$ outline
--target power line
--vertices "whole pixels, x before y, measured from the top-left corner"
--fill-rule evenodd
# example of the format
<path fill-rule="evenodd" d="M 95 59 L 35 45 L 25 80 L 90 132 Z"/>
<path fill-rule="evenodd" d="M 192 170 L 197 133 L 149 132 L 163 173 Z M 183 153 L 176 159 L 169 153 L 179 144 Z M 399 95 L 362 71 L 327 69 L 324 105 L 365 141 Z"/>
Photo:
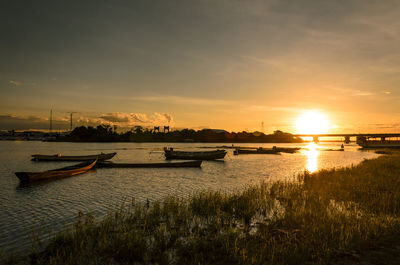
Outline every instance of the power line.
<path fill-rule="evenodd" d="M 51 134 L 52 131 L 52 110 L 50 110 L 50 123 L 49 127 L 50 125 L 49 130 Z"/>

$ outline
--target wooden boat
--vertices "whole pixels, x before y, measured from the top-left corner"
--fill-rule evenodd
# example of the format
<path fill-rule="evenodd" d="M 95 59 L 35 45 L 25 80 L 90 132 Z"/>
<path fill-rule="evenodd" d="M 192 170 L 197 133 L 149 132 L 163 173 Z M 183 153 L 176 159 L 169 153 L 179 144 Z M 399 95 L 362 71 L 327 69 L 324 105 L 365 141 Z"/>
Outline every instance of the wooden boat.
<path fill-rule="evenodd" d="M 199 148 L 214 148 L 233 149 L 247 149 L 245 150 L 251 149 L 255 150 L 256 149 L 263 148 L 261 147 L 242 146 L 238 146 L 232 145 L 233 146 L 224 145 L 222 146 L 204 146 Z M 291 153 L 295 153 L 301 149 L 301 147 L 279 147 L 273 146 L 272 149 L 278 151 L 278 152 Z"/>
<path fill-rule="evenodd" d="M 280 152 L 274 149 L 267 149 L 260 148 L 256 149 L 237 149 L 234 151 L 234 155 L 245 154 L 275 154 L 280 155 Z"/>
<path fill-rule="evenodd" d="M 295 153 L 301 149 L 300 147 L 279 147 L 273 146 L 272 149 L 273 150 L 280 152 L 289 153 Z"/>
<path fill-rule="evenodd" d="M 196 160 L 194 161 L 181 162 L 161 163 L 124 163 L 102 162 L 98 162 L 96 166 L 98 168 L 167 168 L 188 167 L 200 167 L 202 162 L 201 160 Z"/>
<path fill-rule="evenodd" d="M 109 160 L 110 159 L 116 155 L 116 151 L 112 153 L 102 153 L 93 155 L 77 156 L 65 156 L 60 154 L 50 155 L 43 155 L 37 154 L 31 155 L 33 161 L 92 161 L 97 159 L 99 161 Z"/>
<path fill-rule="evenodd" d="M 315 150 L 322 151 L 344 151 L 344 148 L 335 149 L 323 148 L 318 148 Z"/>
<path fill-rule="evenodd" d="M 224 150 L 204 151 L 174 151 L 173 148 L 168 149 L 164 147 L 164 152 L 166 159 L 178 159 L 187 160 L 185 159 L 192 160 L 208 160 L 223 159 L 225 156 L 227 152 Z"/>
<path fill-rule="evenodd" d="M 30 182 L 50 179 L 57 178 L 62 178 L 76 175 L 84 173 L 88 171 L 93 168 L 96 164 L 97 162 L 97 158 L 96 160 L 88 162 L 86 162 L 75 165 L 47 171 L 39 172 L 15 172 L 15 175 L 19 178 L 21 182 Z"/>

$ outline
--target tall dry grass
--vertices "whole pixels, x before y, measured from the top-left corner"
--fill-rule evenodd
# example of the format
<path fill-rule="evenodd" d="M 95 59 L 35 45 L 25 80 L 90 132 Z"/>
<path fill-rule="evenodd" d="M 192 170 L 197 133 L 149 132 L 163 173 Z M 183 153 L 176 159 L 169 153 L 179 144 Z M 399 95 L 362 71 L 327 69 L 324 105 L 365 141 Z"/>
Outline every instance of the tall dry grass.
<path fill-rule="evenodd" d="M 59 234 L 48 244 L 44 251 L 31 253 L 31 264 L 330 264 L 342 261 L 344 256 L 356 256 L 364 249 L 372 248 L 387 238 L 400 237 L 400 155 L 389 155 L 366 161 L 353 167 L 319 171 L 312 174 L 305 172 L 299 175 L 297 182 L 262 183 L 234 193 L 207 191 L 200 192 L 186 199 L 171 196 L 155 203 L 147 204 L 132 202 L 131 207 L 119 209 L 97 222 L 89 215 L 81 217 L 73 229 Z"/>

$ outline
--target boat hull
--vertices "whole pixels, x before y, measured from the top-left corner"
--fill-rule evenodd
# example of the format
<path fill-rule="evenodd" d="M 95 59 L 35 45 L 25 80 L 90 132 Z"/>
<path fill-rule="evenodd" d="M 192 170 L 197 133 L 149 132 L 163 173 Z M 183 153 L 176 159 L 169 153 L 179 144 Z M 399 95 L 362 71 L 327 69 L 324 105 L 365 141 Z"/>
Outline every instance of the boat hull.
<path fill-rule="evenodd" d="M 278 152 L 291 153 L 295 153 L 297 152 L 302 148 L 298 147 L 273 147 L 272 150 L 274 150 Z"/>
<path fill-rule="evenodd" d="M 97 160 L 92 161 L 94 162 L 88 162 L 82 163 L 75 165 L 58 169 L 40 172 L 15 172 L 15 174 L 19 179 L 20 181 L 25 183 L 28 182 L 32 182 L 51 179 L 68 177 L 81 174 L 86 172 L 90 170 L 96 165 L 97 161 Z"/>
<path fill-rule="evenodd" d="M 103 162 L 99 162 L 96 167 L 101 168 L 171 168 L 192 167 L 201 167 L 202 160 L 197 160 L 195 161 L 182 162 L 160 163 L 121 163 Z"/>
<path fill-rule="evenodd" d="M 244 154 L 272 154 L 279 155 L 280 153 L 279 151 L 272 149 L 258 149 L 254 150 L 248 149 L 236 149 L 234 152 L 235 155 Z"/>
<path fill-rule="evenodd" d="M 318 148 L 315 150 L 320 151 L 344 151 L 344 148 L 334 149 L 322 148 Z"/>
<path fill-rule="evenodd" d="M 227 152 L 225 150 L 205 151 L 194 152 L 178 151 L 165 150 L 165 155 L 166 159 L 172 159 L 193 160 L 210 160 L 223 159 L 225 156 Z"/>
<path fill-rule="evenodd" d="M 42 155 L 36 154 L 32 155 L 32 160 L 35 161 L 91 161 L 96 160 L 101 161 L 108 160 L 112 158 L 116 155 L 116 152 L 112 153 L 103 153 L 94 155 L 80 156 L 73 156 L 53 155 Z"/>

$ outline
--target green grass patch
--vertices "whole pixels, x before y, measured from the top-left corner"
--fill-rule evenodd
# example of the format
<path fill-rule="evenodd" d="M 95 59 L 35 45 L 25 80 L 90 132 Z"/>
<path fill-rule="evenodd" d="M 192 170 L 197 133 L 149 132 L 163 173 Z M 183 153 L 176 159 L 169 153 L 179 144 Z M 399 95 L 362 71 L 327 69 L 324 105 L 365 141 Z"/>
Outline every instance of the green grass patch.
<path fill-rule="evenodd" d="M 130 206 L 119 209 L 97 222 L 90 215 L 82 216 L 72 230 L 61 232 L 41 251 L 35 251 L 30 255 L 32 264 L 354 264 L 361 262 L 373 262 L 378 259 L 381 264 L 394 262 L 400 252 L 396 245 L 400 236 L 400 155 L 390 155 L 371 160 L 367 160 L 356 166 L 329 170 L 324 170 L 314 173 L 305 172 L 299 175 L 296 182 L 261 183 L 233 193 L 209 191 L 198 192 L 189 198 L 168 197 L 163 200 L 148 204 L 132 202 Z"/>

